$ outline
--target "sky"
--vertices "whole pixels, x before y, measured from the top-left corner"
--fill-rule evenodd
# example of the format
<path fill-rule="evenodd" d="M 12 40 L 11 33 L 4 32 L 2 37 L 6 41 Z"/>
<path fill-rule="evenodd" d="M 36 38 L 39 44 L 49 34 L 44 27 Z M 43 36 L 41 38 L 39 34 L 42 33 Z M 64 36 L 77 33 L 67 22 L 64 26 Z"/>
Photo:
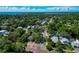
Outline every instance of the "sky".
<path fill-rule="evenodd" d="M 0 6 L 0 12 L 79 12 L 79 6 Z"/>
<path fill-rule="evenodd" d="M 79 0 L 0 0 L 0 12 L 79 12 Z"/>
<path fill-rule="evenodd" d="M 79 6 L 79 0 L 0 0 L 0 6 Z"/>

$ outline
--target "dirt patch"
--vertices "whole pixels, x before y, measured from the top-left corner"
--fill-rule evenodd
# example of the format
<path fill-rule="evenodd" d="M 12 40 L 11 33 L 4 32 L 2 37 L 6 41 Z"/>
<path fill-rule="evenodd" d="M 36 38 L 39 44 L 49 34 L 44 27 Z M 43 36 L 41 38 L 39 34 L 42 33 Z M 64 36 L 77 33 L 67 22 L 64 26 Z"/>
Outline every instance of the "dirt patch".
<path fill-rule="evenodd" d="M 76 48 L 72 51 L 75 53 L 79 53 L 79 48 Z"/>
<path fill-rule="evenodd" d="M 30 51 L 34 53 L 48 53 L 49 51 L 45 48 L 43 44 L 39 44 L 32 42 L 28 42 L 27 44 L 26 51 Z"/>

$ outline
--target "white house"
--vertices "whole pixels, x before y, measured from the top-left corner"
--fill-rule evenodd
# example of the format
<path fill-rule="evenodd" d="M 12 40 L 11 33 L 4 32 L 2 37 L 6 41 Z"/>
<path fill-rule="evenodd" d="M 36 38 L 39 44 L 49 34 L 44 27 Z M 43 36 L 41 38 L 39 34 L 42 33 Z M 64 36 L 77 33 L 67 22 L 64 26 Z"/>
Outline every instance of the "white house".
<path fill-rule="evenodd" d="M 47 21 L 48 20 L 45 19 L 38 21 L 42 24 L 40 25 L 44 25 Z"/>
<path fill-rule="evenodd" d="M 27 29 L 31 28 L 31 26 L 27 26 Z"/>
<path fill-rule="evenodd" d="M 76 47 L 79 48 L 79 40 L 77 38 L 76 40 L 71 42 L 72 47 Z"/>
<path fill-rule="evenodd" d="M 34 29 L 35 27 L 33 24 L 32 28 Z"/>
<path fill-rule="evenodd" d="M 66 44 L 70 43 L 69 39 L 66 38 L 61 36 L 57 31 L 56 35 L 51 37 L 51 40 L 55 43 L 57 43 L 59 40 L 62 44 Z"/>
<path fill-rule="evenodd" d="M 61 36 L 60 41 L 62 44 L 68 44 L 70 42 L 69 39 L 62 37 Z"/>
<path fill-rule="evenodd" d="M 3 35 L 5 36 L 10 33 L 6 30 L 0 30 L 0 35 Z"/>
<path fill-rule="evenodd" d="M 59 40 L 60 34 L 58 32 L 53 36 L 52 35 L 51 40 L 55 43 L 57 43 Z"/>
<path fill-rule="evenodd" d="M 18 28 L 22 29 L 24 27 L 19 26 Z"/>
<path fill-rule="evenodd" d="M 51 39 L 54 43 L 57 43 L 59 39 L 58 38 L 57 36 L 52 36 Z"/>
<path fill-rule="evenodd" d="M 45 20 L 40 24 L 44 25 L 47 21 Z"/>

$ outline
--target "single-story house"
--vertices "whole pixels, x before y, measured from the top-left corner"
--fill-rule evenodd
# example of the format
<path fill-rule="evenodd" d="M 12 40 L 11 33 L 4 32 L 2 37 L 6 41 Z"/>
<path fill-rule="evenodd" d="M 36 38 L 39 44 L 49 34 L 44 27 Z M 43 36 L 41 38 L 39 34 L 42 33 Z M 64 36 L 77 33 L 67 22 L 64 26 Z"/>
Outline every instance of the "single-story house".
<path fill-rule="evenodd" d="M 76 47 L 79 48 L 79 40 L 77 38 L 76 40 L 71 42 L 72 47 Z"/>
<path fill-rule="evenodd" d="M 59 39 L 58 38 L 57 36 L 52 36 L 51 39 L 54 43 L 57 43 Z"/>
<path fill-rule="evenodd" d="M 68 39 L 64 37 L 62 37 L 61 39 L 60 37 L 60 41 L 62 44 L 66 44 L 70 43 L 69 39 Z"/>
<path fill-rule="evenodd" d="M 40 23 L 43 25 L 48 21 L 45 20 Z"/>
<path fill-rule="evenodd" d="M 59 40 L 62 44 L 66 44 L 70 43 L 69 39 L 68 39 L 64 37 L 52 36 L 51 39 L 54 43 L 57 43 Z"/>
<path fill-rule="evenodd" d="M 48 34 L 47 30 L 45 30 L 41 33 L 43 36 L 44 37 L 49 37 L 49 32 Z"/>
<path fill-rule="evenodd" d="M 10 33 L 6 30 L 0 30 L 0 35 L 6 36 L 6 35 Z"/>

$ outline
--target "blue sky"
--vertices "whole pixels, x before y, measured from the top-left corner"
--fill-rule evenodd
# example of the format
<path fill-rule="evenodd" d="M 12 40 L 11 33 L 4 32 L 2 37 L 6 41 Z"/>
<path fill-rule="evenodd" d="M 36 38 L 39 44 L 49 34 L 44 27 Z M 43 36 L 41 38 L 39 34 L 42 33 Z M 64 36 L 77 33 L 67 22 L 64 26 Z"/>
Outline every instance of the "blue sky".
<path fill-rule="evenodd" d="M 79 12 L 79 6 L 0 6 L 0 12 Z"/>

